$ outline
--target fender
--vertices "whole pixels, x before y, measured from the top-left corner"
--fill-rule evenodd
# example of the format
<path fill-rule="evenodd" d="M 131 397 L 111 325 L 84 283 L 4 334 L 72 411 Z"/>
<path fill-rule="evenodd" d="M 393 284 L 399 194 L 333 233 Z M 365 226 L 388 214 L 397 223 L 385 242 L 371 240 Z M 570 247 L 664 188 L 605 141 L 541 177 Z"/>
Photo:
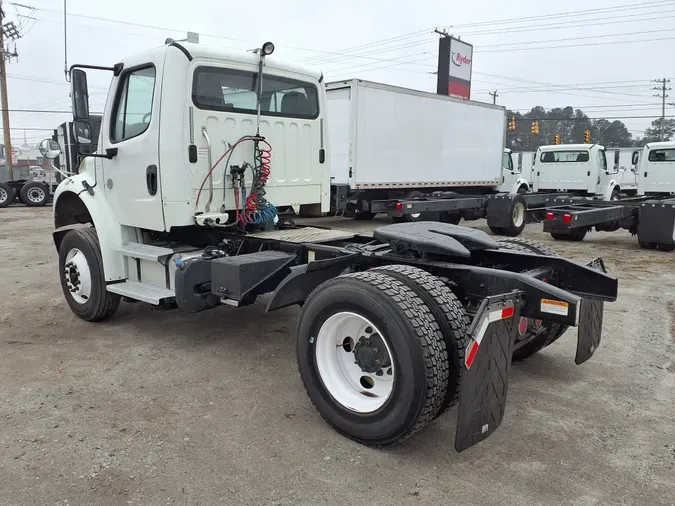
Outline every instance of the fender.
<path fill-rule="evenodd" d="M 526 186 L 528 194 L 531 190 L 531 189 L 530 185 L 527 180 L 521 177 L 516 180 L 509 191 L 510 195 L 514 195 L 518 193 L 518 189 L 522 186 Z"/>
<path fill-rule="evenodd" d="M 607 201 L 611 200 L 611 196 L 614 189 L 614 188 L 619 186 L 618 181 L 615 179 L 611 179 L 606 185 L 602 192 L 602 200 L 606 200 Z"/>
<path fill-rule="evenodd" d="M 88 220 L 97 229 L 103 262 L 105 281 L 116 281 L 126 279 L 126 271 L 123 256 L 115 250 L 120 247 L 126 242 L 134 241 L 133 229 L 121 226 L 105 197 L 103 187 L 97 184 L 93 175 L 93 171 L 85 170 L 82 172 L 65 180 L 59 184 L 53 198 L 53 213 L 56 229 L 53 233 L 53 239 L 58 252 L 62 239 L 68 231 L 83 226 Z"/>

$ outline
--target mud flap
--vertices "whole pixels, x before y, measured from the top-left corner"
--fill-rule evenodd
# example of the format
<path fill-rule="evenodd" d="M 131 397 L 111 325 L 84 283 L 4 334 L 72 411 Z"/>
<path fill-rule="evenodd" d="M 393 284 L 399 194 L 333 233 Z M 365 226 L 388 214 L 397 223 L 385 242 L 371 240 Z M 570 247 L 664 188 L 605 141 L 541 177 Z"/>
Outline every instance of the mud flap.
<path fill-rule="evenodd" d="M 510 367 L 523 297 L 521 293 L 515 292 L 510 294 L 488 297 L 482 303 L 469 329 L 470 340 L 467 350 L 461 386 L 455 444 L 455 448 L 459 453 L 489 437 L 500 425 L 505 412 Z"/>
<path fill-rule="evenodd" d="M 575 362 L 578 366 L 590 359 L 599 346 L 601 338 L 604 305 L 603 301 L 587 299 L 582 299 L 580 306 L 577 348 Z"/>

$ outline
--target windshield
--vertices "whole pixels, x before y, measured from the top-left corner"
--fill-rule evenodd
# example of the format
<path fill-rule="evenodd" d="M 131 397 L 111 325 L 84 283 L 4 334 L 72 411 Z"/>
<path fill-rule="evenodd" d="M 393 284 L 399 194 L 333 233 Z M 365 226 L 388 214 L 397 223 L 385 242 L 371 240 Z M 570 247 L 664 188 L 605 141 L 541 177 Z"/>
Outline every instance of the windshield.
<path fill-rule="evenodd" d="M 249 114 L 257 114 L 257 73 L 223 68 L 201 66 L 195 69 L 192 90 L 193 101 L 197 108 Z M 261 106 L 261 115 L 313 119 L 318 117 L 319 111 L 318 90 L 314 84 L 264 73 Z"/>
<path fill-rule="evenodd" d="M 648 160 L 651 162 L 675 162 L 675 149 L 656 149 L 649 152 Z"/>
<path fill-rule="evenodd" d="M 510 153 L 503 153 L 503 168 L 507 170 L 513 170 L 513 163 L 512 158 Z"/>
<path fill-rule="evenodd" d="M 589 162 L 589 151 L 575 151 L 571 150 L 569 151 L 554 151 L 542 152 L 540 159 L 542 163 L 564 163 Z"/>

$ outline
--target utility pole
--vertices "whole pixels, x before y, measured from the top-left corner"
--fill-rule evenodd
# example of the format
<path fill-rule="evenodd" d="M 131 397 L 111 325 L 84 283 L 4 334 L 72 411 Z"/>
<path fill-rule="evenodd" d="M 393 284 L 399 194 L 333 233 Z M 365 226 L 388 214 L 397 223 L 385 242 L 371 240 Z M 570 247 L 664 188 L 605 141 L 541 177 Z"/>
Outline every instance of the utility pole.
<path fill-rule="evenodd" d="M 4 36 L 4 22 L 5 18 L 2 4 L 2 0 L 0 0 L 0 50 L 2 53 L 0 59 L 0 78 L 1 94 L 0 99 L 2 110 L 3 130 L 4 136 L 6 164 L 8 168 L 9 179 L 12 180 L 14 178 L 12 162 L 12 154 L 9 115 L 8 96 L 7 89 L 5 43 Z"/>
<path fill-rule="evenodd" d="M 669 96 L 666 91 L 670 91 L 672 88 L 666 86 L 671 80 L 664 78 L 657 80 L 652 81 L 661 85 L 651 89 L 661 92 L 653 96 L 662 99 L 662 109 L 660 135 L 660 140 L 663 141 L 665 136 L 664 134 L 665 132 L 665 114 L 666 98 Z"/>
<path fill-rule="evenodd" d="M 495 92 L 489 92 L 488 94 L 492 97 L 493 101 L 493 105 L 496 105 L 496 100 L 498 96 L 498 90 L 493 91 Z"/>

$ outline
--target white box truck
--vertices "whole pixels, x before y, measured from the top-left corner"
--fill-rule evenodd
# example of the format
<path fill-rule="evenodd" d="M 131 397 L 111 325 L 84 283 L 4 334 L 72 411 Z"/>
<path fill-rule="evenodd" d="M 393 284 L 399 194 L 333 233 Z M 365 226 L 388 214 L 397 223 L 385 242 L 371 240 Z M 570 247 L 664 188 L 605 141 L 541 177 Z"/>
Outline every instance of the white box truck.
<path fill-rule="evenodd" d="M 503 183 L 502 163 L 505 146 L 505 107 L 453 98 L 447 96 L 356 79 L 327 83 L 327 127 L 330 145 L 332 212 L 348 212 L 357 219 L 372 219 L 377 213 L 386 213 L 396 221 L 444 221 L 457 224 L 461 218 L 475 219 L 488 217 L 489 196 L 497 193 L 497 187 Z M 495 206 L 491 224 L 494 232 L 517 236 L 524 226 L 525 201 L 509 199 L 500 203 L 500 213 L 515 217 L 502 224 Z"/>

